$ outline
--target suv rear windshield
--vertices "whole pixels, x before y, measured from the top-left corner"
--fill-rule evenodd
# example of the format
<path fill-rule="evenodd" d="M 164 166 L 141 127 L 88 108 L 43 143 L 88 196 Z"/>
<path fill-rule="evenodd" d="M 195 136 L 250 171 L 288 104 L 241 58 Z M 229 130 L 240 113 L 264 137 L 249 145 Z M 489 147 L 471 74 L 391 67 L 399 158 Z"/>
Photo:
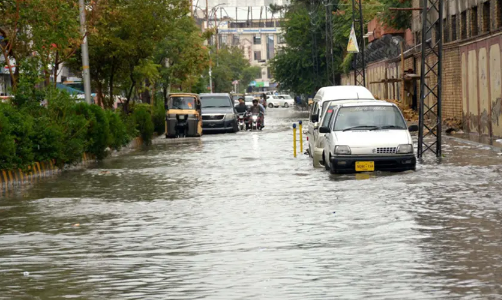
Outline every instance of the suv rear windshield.
<path fill-rule="evenodd" d="M 202 96 L 201 99 L 202 108 L 219 107 L 234 107 L 231 103 L 229 98 L 224 96 Z"/>
<path fill-rule="evenodd" d="M 354 129 L 406 129 L 406 125 L 400 111 L 395 106 L 357 106 L 353 107 L 341 107 L 335 121 L 333 131 L 340 131 Z"/>

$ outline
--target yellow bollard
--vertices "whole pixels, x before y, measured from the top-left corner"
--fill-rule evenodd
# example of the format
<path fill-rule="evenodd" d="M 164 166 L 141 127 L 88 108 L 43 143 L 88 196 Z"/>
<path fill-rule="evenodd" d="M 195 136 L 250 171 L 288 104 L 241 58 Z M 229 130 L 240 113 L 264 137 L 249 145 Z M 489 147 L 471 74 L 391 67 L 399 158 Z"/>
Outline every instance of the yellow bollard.
<path fill-rule="evenodd" d="M 293 143 L 294 157 L 296 158 L 297 155 L 296 150 L 296 143 L 297 145 L 296 138 L 296 124 L 293 124 Z"/>
<path fill-rule="evenodd" d="M 300 119 L 299 123 L 299 127 L 300 143 L 300 153 L 303 153 L 303 135 L 302 126 L 302 122 Z"/>

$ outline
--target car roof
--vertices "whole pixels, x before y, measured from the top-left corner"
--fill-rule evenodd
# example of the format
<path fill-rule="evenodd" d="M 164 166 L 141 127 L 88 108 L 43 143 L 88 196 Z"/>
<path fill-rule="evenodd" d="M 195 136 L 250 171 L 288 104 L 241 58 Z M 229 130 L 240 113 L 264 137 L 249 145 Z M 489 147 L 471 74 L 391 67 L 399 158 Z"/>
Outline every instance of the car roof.
<path fill-rule="evenodd" d="M 329 103 L 329 107 L 339 106 L 342 105 L 349 104 L 368 103 L 372 102 L 383 103 L 381 102 L 387 103 L 389 103 L 381 100 L 371 99 L 359 99 L 357 100 L 330 100 L 324 101 L 328 103 Z"/>
<path fill-rule="evenodd" d="M 169 96 L 194 96 L 194 97 L 198 96 L 198 94 L 192 93 L 176 92 L 178 93 L 170 93 Z"/>
<path fill-rule="evenodd" d="M 227 93 L 202 93 L 198 95 L 201 96 L 227 96 L 228 98 L 229 94 Z"/>
<path fill-rule="evenodd" d="M 377 100 L 375 101 L 371 101 L 353 102 L 348 102 L 341 105 L 341 106 L 346 107 L 366 106 L 394 106 L 398 107 L 395 104 L 384 101 Z"/>
<path fill-rule="evenodd" d="M 319 101 L 333 100 L 366 99 L 375 99 L 370 91 L 364 87 L 360 86 L 327 86 L 329 87 L 324 87 L 318 90 L 315 97 Z"/>

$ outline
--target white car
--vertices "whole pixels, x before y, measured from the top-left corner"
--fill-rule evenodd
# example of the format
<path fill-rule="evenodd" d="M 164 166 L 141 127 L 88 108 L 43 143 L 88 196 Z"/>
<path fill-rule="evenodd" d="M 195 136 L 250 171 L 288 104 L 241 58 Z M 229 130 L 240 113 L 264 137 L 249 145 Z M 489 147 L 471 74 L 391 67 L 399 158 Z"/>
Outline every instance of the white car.
<path fill-rule="evenodd" d="M 288 95 L 267 95 L 267 106 L 270 108 L 278 107 L 282 107 L 286 108 L 294 106 L 294 99 L 293 99 Z"/>
<path fill-rule="evenodd" d="M 416 161 L 410 131 L 418 131 L 418 125 L 406 126 L 406 122 L 400 110 L 396 105 L 382 101 L 369 101 L 358 103 L 347 103 L 335 107 L 330 117 L 330 121 L 319 128 L 319 133 L 324 135 L 322 159 L 324 165 L 332 174 L 375 171 L 397 171 L 416 170 Z"/>
<path fill-rule="evenodd" d="M 329 103 L 333 103 L 336 101 L 355 101 L 376 100 L 369 90 L 361 86 L 330 86 L 319 89 L 314 98 L 309 113 L 309 120 L 307 126 L 308 152 L 313 159 L 313 167 L 320 167 L 319 161 L 322 159 L 322 147 L 317 146 L 318 132 L 318 125 L 321 120 L 322 123 L 322 117 Z"/>

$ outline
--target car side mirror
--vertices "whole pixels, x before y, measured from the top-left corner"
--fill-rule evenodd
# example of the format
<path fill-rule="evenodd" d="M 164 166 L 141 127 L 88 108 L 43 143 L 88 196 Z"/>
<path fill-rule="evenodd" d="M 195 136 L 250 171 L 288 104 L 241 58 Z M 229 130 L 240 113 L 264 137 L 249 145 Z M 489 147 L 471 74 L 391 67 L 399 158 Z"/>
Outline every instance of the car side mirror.
<path fill-rule="evenodd" d="M 314 122 L 318 122 L 319 116 L 318 114 L 313 114 L 315 115 L 311 115 L 311 121 Z"/>
<path fill-rule="evenodd" d="M 419 129 L 418 125 L 412 125 L 408 127 L 408 131 L 411 132 L 415 132 L 419 131 Z"/>
<path fill-rule="evenodd" d="M 323 126 L 319 128 L 319 132 L 322 133 L 330 133 L 330 131 L 329 127 Z"/>

